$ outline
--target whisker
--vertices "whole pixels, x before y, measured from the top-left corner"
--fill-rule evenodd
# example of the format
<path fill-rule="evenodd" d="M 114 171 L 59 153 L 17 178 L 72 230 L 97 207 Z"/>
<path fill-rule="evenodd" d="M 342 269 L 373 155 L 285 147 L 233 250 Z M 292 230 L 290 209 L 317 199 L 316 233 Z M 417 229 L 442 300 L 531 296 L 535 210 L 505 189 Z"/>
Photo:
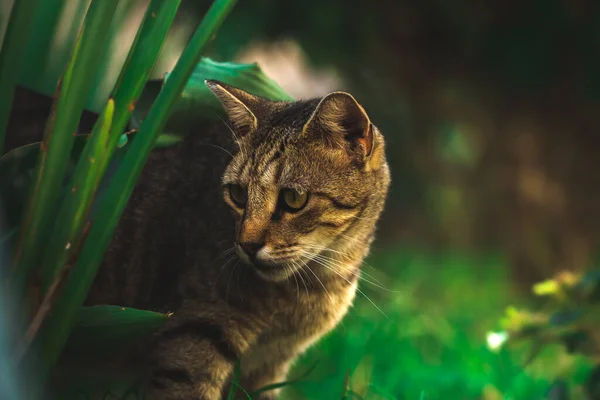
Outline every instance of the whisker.
<path fill-rule="evenodd" d="M 356 242 L 357 243 L 367 246 L 371 245 L 369 244 L 371 243 L 365 242 L 355 237 L 350 236 L 343 233 L 340 233 L 337 235 L 347 240 Z"/>
<path fill-rule="evenodd" d="M 320 246 L 310 245 L 306 245 L 303 247 L 315 250 L 319 250 L 320 255 L 325 256 L 321 253 L 324 251 L 329 251 L 339 255 L 344 258 L 351 259 L 348 255 L 342 252 L 329 248 Z M 360 275 L 365 275 L 379 285 L 383 286 L 383 283 L 378 280 L 375 276 L 371 275 L 363 270 Z M 375 268 L 364 261 L 361 261 L 360 266 L 365 265 L 376 271 L 376 268 Z M 340 260 L 336 260 L 337 262 L 342 261 Z"/>
<path fill-rule="evenodd" d="M 297 304 L 299 304 L 299 286 L 298 281 L 293 269 L 286 263 L 284 263 L 284 268 L 285 266 L 286 270 L 291 272 L 290 275 L 294 277 L 295 285 L 296 283 L 297 293 Z M 288 278 L 289 280 L 289 275 Z"/>
<path fill-rule="evenodd" d="M 243 150 L 241 144 L 240 146 L 240 141 L 233 129 L 231 128 L 229 124 L 219 116 L 218 117 L 223 123 L 230 131 L 234 137 L 236 142 L 238 143 L 238 146 L 243 157 L 246 158 L 247 158 Z"/>
<path fill-rule="evenodd" d="M 239 272 L 237 275 L 237 282 L 238 294 L 240 295 L 240 299 L 242 297 L 242 293 L 240 283 L 241 278 L 241 274 Z M 236 268 L 239 263 L 239 261 L 237 265 L 236 263 Z"/>
<path fill-rule="evenodd" d="M 295 272 L 293 268 L 291 267 L 286 263 L 285 262 L 284 267 L 291 272 L 291 274 L 294 278 L 296 284 L 297 292 L 297 307 L 299 303 L 299 286 L 297 277 Z"/>
<path fill-rule="evenodd" d="M 310 281 L 309 277 L 304 269 L 304 266 L 298 261 L 296 261 L 292 260 L 293 265 L 294 265 L 297 272 L 305 288 L 306 293 L 307 297 L 309 295 L 308 290 L 308 286 L 305 279 L 303 278 L 305 277 Z"/>
<path fill-rule="evenodd" d="M 231 262 L 237 258 L 237 256 L 238 255 L 234 254 L 233 255 L 229 257 L 225 263 L 221 266 L 217 275 L 216 279 L 217 283 L 223 271 L 228 267 Z"/>
<path fill-rule="evenodd" d="M 385 291 L 391 293 L 399 294 L 402 293 L 401 291 L 388 289 L 379 282 L 375 281 L 375 282 L 363 277 L 361 272 L 354 271 L 339 261 L 332 258 L 321 255 L 317 255 L 314 259 L 318 259 L 325 262 L 328 262 L 331 267 L 336 267 L 341 269 L 345 272 L 349 273 L 354 276 L 363 281 Z"/>
<path fill-rule="evenodd" d="M 238 262 L 235 264 L 231 270 L 231 271 L 227 284 L 226 289 L 226 293 L 225 297 L 226 299 L 226 303 L 228 303 L 228 295 L 231 281 L 235 272 L 240 261 L 238 257 Z"/>
<path fill-rule="evenodd" d="M 306 300 L 310 309 L 311 303 L 310 305 L 311 300 L 311 296 L 309 294 L 308 287 L 306 282 L 303 277 L 303 274 L 307 274 L 303 267 L 298 263 L 294 261 L 293 264 L 297 266 L 298 274 L 305 288 L 306 298 Z M 307 277 L 308 279 L 308 274 Z"/>
<path fill-rule="evenodd" d="M 295 268 L 299 273 L 298 275 L 300 278 L 301 279 L 306 291 L 307 298 L 309 298 L 308 288 L 304 279 L 302 275 L 302 272 L 305 272 L 301 266 L 297 266 L 299 265 L 294 261 L 292 262 L 295 267 Z"/>
<path fill-rule="evenodd" d="M 371 300 L 369 296 L 367 296 L 357 285 L 356 290 L 366 298 L 384 317 L 389 320 L 390 319 L 373 300 Z M 338 275 L 341 278 L 347 282 L 347 283 L 352 284 L 348 279 L 343 276 L 337 271 L 319 260 L 315 259 L 313 259 L 314 261 Z"/>
<path fill-rule="evenodd" d="M 317 275 L 310 267 L 307 263 L 302 260 L 300 260 L 305 266 L 315 277 L 321 285 L 332 303 L 334 301 L 332 296 L 331 296 L 329 292 L 323 283 Z"/>
<path fill-rule="evenodd" d="M 372 284 L 381 286 L 382 289 L 386 289 L 380 281 L 375 277 L 371 275 L 364 271 L 358 272 L 358 267 L 356 271 L 349 269 L 347 264 L 343 263 L 342 260 L 338 260 L 332 257 L 329 257 L 323 254 L 318 254 L 314 257 L 320 257 L 334 263 L 338 266 L 344 268 L 345 271 L 349 272 L 363 280 L 367 282 Z M 364 275 L 371 279 L 371 281 L 361 276 Z"/>
<path fill-rule="evenodd" d="M 215 259 L 210 265 L 210 267 L 214 266 L 215 263 L 222 257 L 224 257 L 231 253 L 235 249 L 232 247 L 225 250 L 218 256 Z M 229 262 L 237 256 L 234 254 L 226 260 L 224 264 L 220 267 L 219 272 L 217 275 L 217 279 L 222 271 L 223 271 Z"/>
<path fill-rule="evenodd" d="M 311 278 L 305 270 L 303 266 L 300 266 L 299 271 L 301 274 L 301 275 L 305 276 L 309 283 L 312 284 Z M 307 296 L 308 294 L 308 288 L 305 281 L 305 285 Z"/>
<path fill-rule="evenodd" d="M 234 156 L 233 154 L 226 149 L 220 146 L 214 144 L 204 143 L 200 145 L 214 147 L 224 151 L 225 152 L 233 158 Z"/>
<path fill-rule="evenodd" d="M 217 246 L 222 245 L 220 244 L 224 243 L 228 241 L 231 241 L 231 239 L 230 238 L 222 240 L 217 243 Z"/>

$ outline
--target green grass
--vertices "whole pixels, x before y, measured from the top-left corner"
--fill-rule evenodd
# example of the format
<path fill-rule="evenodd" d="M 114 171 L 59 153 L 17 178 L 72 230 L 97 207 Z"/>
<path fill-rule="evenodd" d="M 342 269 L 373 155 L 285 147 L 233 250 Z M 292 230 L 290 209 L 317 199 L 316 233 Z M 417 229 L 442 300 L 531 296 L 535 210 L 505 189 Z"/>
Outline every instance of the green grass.
<path fill-rule="evenodd" d="M 380 251 L 368 260 L 369 266 L 364 266 L 365 278 L 381 282 L 385 289 L 363 281 L 360 288 L 371 300 L 359 294 L 353 307 L 341 325 L 299 359 L 289 377 L 281 398 L 294 400 L 349 399 L 441 400 L 466 399 L 498 400 L 503 399 L 522 400 L 549 399 L 547 393 L 552 384 L 560 379 L 568 383 L 571 399 L 583 399 L 582 386 L 592 365 L 584 357 L 568 355 L 560 345 L 547 346 L 532 362 L 525 366 L 531 347 L 526 343 L 493 352 L 486 346 L 486 334 L 498 328 L 498 322 L 508 305 L 528 303 L 528 299 L 513 292 L 506 273 L 506 264 L 500 257 L 492 256 L 475 258 L 457 254 L 439 254 L 429 251 Z M 100 381 L 101 375 L 86 376 L 69 373 L 69 377 L 78 376 L 78 385 L 70 386 L 70 398 L 91 398 L 78 396 L 79 392 L 90 394 L 97 390 L 98 398 L 109 388 L 115 393 L 131 392 L 131 399 L 136 398 L 137 384 L 132 382 Z"/>
<path fill-rule="evenodd" d="M 304 355 L 297 363 L 289 379 L 301 374 L 317 361 L 317 367 L 303 381 L 286 388 L 286 398 L 323 399 L 363 398 L 370 399 L 543 399 L 551 384 L 557 379 L 565 379 L 570 385 L 572 399 L 582 398 L 580 387 L 590 368 L 584 359 L 568 355 L 559 346 L 548 346 L 528 367 L 524 367 L 529 348 L 527 344 L 494 352 L 486 346 L 486 333 L 496 329 L 507 305 L 527 302 L 512 292 L 506 273 L 506 265 L 500 257 L 472 258 L 454 254 L 435 255 L 425 252 L 394 251 L 375 254 L 368 262 L 377 269 L 365 267 L 364 271 L 378 278 L 388 290 L 382 289 L 363 281 L 361 288 L 383 311 L 379 311 L 363 295 L 358 296 L 355 306 L 337 329 Z"/>

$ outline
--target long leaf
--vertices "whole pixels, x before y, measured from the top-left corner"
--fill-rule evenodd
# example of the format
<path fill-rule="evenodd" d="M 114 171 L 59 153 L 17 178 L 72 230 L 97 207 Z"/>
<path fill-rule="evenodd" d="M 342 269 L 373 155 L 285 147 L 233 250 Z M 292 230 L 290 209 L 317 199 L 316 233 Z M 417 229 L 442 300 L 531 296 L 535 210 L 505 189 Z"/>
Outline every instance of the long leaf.
<path fill-rule="evenodd" d="M 69 259 L 75 250 L 79 248 L 80 235 L 94 196 L 108 163 L 111 152 L 109 145 L 110 138 L 109 136 L 115 108 L 115 103 L 113 99 L 109 99 L 104 111 L 96 123 L 89 139 L 80 158 L 66 196 L 61 203 L 53 233 L 49 238 L 42 259 L 42 288 L 45 293 L 55 279 L 61 267 L 65 267 Z"/>
<path fill-rule="evenodd" d="M 216 80 L 244 90 L 255 95 L 275 101 L 285 101 L 294 100 L 277 83 L 264 74 L 258 64 L 245 64 L 226 62 L 217 62 L 204 56 L 196 66 L 192 75 L 186 84 L 181 95 L 173 107 L 165 129 L 168 132 L 178 134 L 190 132 L 195 127 L 206 121 L 216 120 L 220 117 L 226 117 L 221 104 L 205 84 L 205 80 Z M 160 90 L 161 82 L 157 80 L 149 81 L 134 112 L 134 119 L 139 120 L 145 119 L 150 108 Z M 166 73 L 165 82 L 173 74 Z M 202 114 L 196 111 L 202 109 Z"/>
<path fill-rule="evenodd" d="M 29 273 L 37 261 L 40 254 L 39 249 L 52 222 L 69 158 L 74 136 L 93 77 L 101 50 L 106 43 L 105 32 L 109 25 L 118 0 L 94 0 L 89 9 L 72 57 L 63 80 L 58 89 L 58 98 L 54 105 L 54 109 L 47 123 L 35 180 L 30 193 L 30 198 L 20 228 L 14 259 L 17 277 L 16 287 L 21 291 Z"/>
<path fill-rule="evenodd" d="M 65 350 L 71 353 L 93 353 L 113 351 L 136 344 L 145 339 L 166 322 L 170 315 L 150 311 L 107 305 L 83 307 L 78 310 L 75 319 Z"/>
<path fill-rule="evenodd" d="M 66 6 L 70 2 L 67 0 L 43 0 L 35 9 L 35 15 L 30 36 L 25 51 L 25 58 L 27 61 L 19 73 L 20 81 L 25 83 L 29 87 L 39 90 L 44 85 L 44 81 L 47 75 L 47 68 L 50 64 L 48 57 L 52 49 L 53 42 L 61 15 Z"/>
<path fill-rule="evenodd" d="M 79 237 L 85 220 L 89 212 L 95 193 L 108 161 L 112 155 L 131 114 L 133 105 L 140 94 L 160 51 L 181 0 L 152 0 L 148 7 L 141 26 L 137 34 L 114 90 L 112 103 L 114 114 L 111 118 L 110 132 L 101 130 L 102 138 L 95 138 L 93 133 L 78 166 L 71 193 L 63 204 L 56 222 L 56 227 L 44 254 L 42 270 L 42 283 L 44 292 L 49 287 L 61 268 L 65 266 L 69 257 L 78 246 Z"/>
<path fill-rule="evenodd" d="M 212 79 L 241 88 L 248 92 L 274 101 L 293 100 L 293 97 L 288 94 L 274 81 L 265 74 L 257 63 L 246 64 L 227 62 L 217 62 L 205 56 L 195 68 L 190 80 L 187 82 L 182 94 L 183 99 L 201 98 L 212 99 L 210 103 L 215 108 L 223 108 L 216 105 L 221 104 L 215 96 L 208 96 L 213 93 L 204 83 L 205 80 Z M 168 72 L 165 76 L 165 82 L 172 76 Z"/>
<path fill-rule="evenodd" d="M 79 247 L 81 233 L 85 219 L 89 211 L 94 194 L 101 180 L 108 161 L 109 152 L 105 151 L 114 112 L 114 101 L 110 98 L 104 111 L 95 124 L 91 137 L 85 146 L 70 184 L 70 189 L 63 201 L 57 217 L 57 225 L 54 230 L 54 234 L 50 236 L 42 262 L 47 262 L 51 265 L 64 265 L 61 276 L 43 276 L 48 284 L 43 283 L 44 297 L 26 332 L 24 344 L 20 353 L 21 355 L 33 339 L 50 310 L 56 298 L 69 266 L 68 261 Z M 58 269 L 43 268 L 42 273 L 46 271 L 59 273 Z"/>
<path fill-rule="evenodd" d="M 148 7 L 143 21 L 137 34 L 128 57 L 125 62 L 123 69 L 117 81 L 113 94 L 117 106 L 113 125 L 110 136 L 111 145 L 117 143 L 120 135 L 126 126 L 137 101 L 146 83 L 163 45 L 170 27 L 180 4 L 181 0 L 152 0 Z"/>
<path fill-rule="evenodd" d="M 2 228 L 2 235 L 6 235 L 10 232 L 16 231 L 26 203 L 29 192 L 28 188 L 32 185 L 37 161 L 42 150 L 42 142 L 37 142 L 16 148 L 5 154 L 0 160 L 0 193 L 5 194 L 2 199 L 6 223 Z M 68 192 L 67 187 L 75 172 L 76 167 L 88 141 L 90 135 L 78 134 L 75 138 L 74 144 L 70 154 L 69 164 L 67 168 L 66 178 L 63 182 L 61 201 Z M 117 169 L 128 146 L 118 146 L 111 159 L 108 169 Z M 105 187 L 112 177 L 107 172 L 103 178 L 102 186 Z"/>
<path fill-rule="evenodd" d="M 86 241 L 75 265 L 68 277 L 64 293 L 56 305 L 55 309 L 40 333 L 37 349 L 41 350 L 44 363 L 42 371 L 45 376 L 58 359 L 66 340 L 76 312 L 83 302 L 92 283 L 97 270 L 127 202 L 155 141 L 165 124 L 170 110 L 190 76 L 207 43 L 221 24 L 235 3 L 235 0 L 216 0 L 211 7 L 182 54 L 169 81 L 165 86 L 141 128 L 105 196 L 101 204 Z"/>
<path fill-rule="evenodd" d="M 40 0 L 19 0 L 14 2 L 9 19 L 9 21 L 0 52 L 0 154 L 3 154 L 5 135 L 13 99 L 14 88 L 19 75 L 25 49 L 25 44 L 27 40 L 35 10 Z"/>

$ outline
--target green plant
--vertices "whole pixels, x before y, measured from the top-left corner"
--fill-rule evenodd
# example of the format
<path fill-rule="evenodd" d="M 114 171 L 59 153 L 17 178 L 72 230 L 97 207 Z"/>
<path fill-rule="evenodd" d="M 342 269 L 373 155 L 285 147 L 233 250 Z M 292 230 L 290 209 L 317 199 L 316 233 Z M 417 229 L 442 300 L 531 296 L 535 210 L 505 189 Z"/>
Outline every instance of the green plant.
<path fill-rule="evenodd" d="M 5 294 L 11 289 L 25 316 L 24 334 L 14 338 L 14 359 L 23 367 L 34 365 L 41 374 L 42 386 L 53 376 L 75 376 L 81 372 L 57 367 L 61 354 L 111 352 L 140 340 L 158 328 L 170 315 L 113 306 L 81 307 L 129 197 L 152 148 L 172 145 L 197 122 L 198 115 L 207 120 L 224 117 L 222 109 L 203 83 L 207 79 L 217 79 L 274 100 L 292 99 L 277 84 L 265 76 L 257 65 L 218 63 L 200 56 L 234 4 L 236 0 L 216 0 L 191 39 L 173 70 L 164 81 L 147 81 L 179 6 L 180 0 L 151 0 L 119 77 L 91 132 L 75 132 L 95 76 L 106 39 L 105 31 L 113 19 L 117 0 L 93 0 L 88 9 L 66 70 L 58 84 L 42 141 L 11 150 L 0 159 L 0 191 L 3 196 L 8 225 L 2 233 L 2 245 L 9 245 L 13 258 L 0 284 Z M 0 135 L 7 124 L 12 95 L 17 82 L 16 72 L 24 54 L 19 50 L 26 39 L 44 44 L 43 54 L 48 52 L 49 43 L 35 34 L 54 31 L 58 11 L 45 20 L 24 2 L 17 3 L 0 55 L 0 70 L 4 71 L 0 84 Z M 98 393 L 91 389 L 94 383 L 81 378 L 92 392 L 103 396 L 103 390 L 117 390 L 108 380 L 101 384 Z M 24 22 L 33 20 L 43 23 L 38 33 L 34 24 L 29 30 Z M 80 380 L 66 378 L 69 383 Z"/>
<path fill-rule="evenodd" d="M 109 306 L 97 308 L 81 308 L 98 266 L 126 203 L 146 160 L 169 116 L 172 107 L 196 66 L 207 44 L 234 5 L 235 0 L 216 0 L 184 51 L 169 80 L 159 93 L 134 139 L 125 149 L 117 147 L 127 125 L 136 102 L 141 94 L 179 6 L 180 0 L 152 0 L 148 6 L 142 23 L 117 82 L 90 135 L 74 136 L 107 39 L 105 33 L 113 18 L 117 0 L 93 0 L 89 6 L 66 71 L 57 86 L 52 108 L 41 143 L 12 151 L 2 159 L 2 195 L 8 198 L 19 193 L 11 190 L 20 170 L 33 171 L 32 177 L 20 195 L 26 193 L 23 206 L 18 210 L 20 222 L 2 235 L 10 237 L 12 260 L 1 286 L 5 292 L 10 288 L 16 296 L 16 304 L 22 304 L 27 327 L 26 332 L 16 338 L 15 360 L 27 365 L 33 361 L 43 380 L 47 380 L 55 367 L 71 333 L 70 348 L 88 347 L 98 340 L 110 348 L 125 338 L 130 341 L 154 331 L 166 317 L 140 310 L 123 310 Z M 0 56 L 0 136 L 3 140 L 19 66 L 23 61 L 23 43 L 36 31 L 30 23 L 34 18 L 36 1 L 15 2 Z M 106 185 L 106 192 L 99 200 L 98 191 L 110 162 L 119 162 L 116 174 Z M 93 325 L 96 339 L 86 333 L 89 326 Z M 32 167 L 23 160 L 36 161 Z"/>
<path fill-rule="evenodd" d="M 579 353 L 597 364 L 600 354 L 600 313 L 600 270 L 592 270 L 585 273 L 576 273 L 564 270 L 553 278 L 539 283 L 533 286 L 533 292 L 544 299 L 544 306 L 535 311 L 530 311 L 524 308 L 508 307 L 504 316 L 500 322 L 502 331 L 489 334 L 488 339 L 494 347 L 499 347 L 505 344 L 512 345 L 522 342 L 528 342 L 533 343 L 529 353 L 527 362 L 534 360 L 543 348 L 550 345 L 561 345 L 570 353 Z M 597 372 L 590 374 L 587 384 L 588 395 L 596 399 L 600 391 L 600 379 Z"/>
<path fill-rule="evenodd" d="M 531 346 L 524 342 L 511 347 L 489 348 L 485 342 L 485 332 L 495 325 L 505 305 L 527 301 L 512 290 L 507 276 L 505 258 L 494 255 L 477 256 L 426 249 L 403 249 L 375 251 L 363 270 L 370 282 L 362 280 L 362 289 L 386 314 L 381 313 L 363 295 L 357 296 L 353 309 L 338 328 L 300 359 L 290 377 L 290 384 L 285 393 L 285 399 L 320 399 L 417 400 L 467 399 L 476 400 L 558 400 L 566 397 L 551 397 L 547 394 L 561 382 L 567 384 L 573 400 L 583 399 L 580 394 L 590 367 L 584 358 L 568 354 L 561 346 L 547 345 L 531 363 L 525 362 Z M 316 367 L 307 377 L 303 374 L 316 362 Z"/>

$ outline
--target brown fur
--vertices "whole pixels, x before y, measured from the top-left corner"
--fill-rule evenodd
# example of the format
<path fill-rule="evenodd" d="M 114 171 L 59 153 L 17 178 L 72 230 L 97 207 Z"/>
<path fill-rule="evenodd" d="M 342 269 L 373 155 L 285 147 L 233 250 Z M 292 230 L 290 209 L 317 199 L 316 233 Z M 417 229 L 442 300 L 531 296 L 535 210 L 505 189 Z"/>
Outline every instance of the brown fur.
<path fill-rule="evenodd" d="M 178 146 L 153 153 L 134 193 L 90 295 L 89 304 L 110 303 L 176 313 L 144 350 L 150 375 L 149 399 L 218 399 L 225 395 L 235 364 L 240 361 L 243 386 L 248 392 L 285 379 L 290 365 L 298 355 L 337 325 L 354 300 L 360 265 L 367 254 L 389 185 L 389 173 L 385 158 L 383 137 L 370 121 L 363 108 L 348 93 L 336 92 L 322 99 L 293 102 L 270 102 L 216 82 L 207 82 L 230 116 L 233 136 L 215 128 L 191 136 Z M 303 190 L 310 195 L 305 208 L 291 213 L 282 206 L 280 192 L 284 188 Z M 229 186 L 236 183 L 247 189 L 247 203 L 241 207 L 230 198 Z M 273 399 L 277 390 L 262 393 L 260 399 Z M 242 250 L 259 249 L 254 258 Z M 226 151 L 215 150 L 216 144 Z"/>

